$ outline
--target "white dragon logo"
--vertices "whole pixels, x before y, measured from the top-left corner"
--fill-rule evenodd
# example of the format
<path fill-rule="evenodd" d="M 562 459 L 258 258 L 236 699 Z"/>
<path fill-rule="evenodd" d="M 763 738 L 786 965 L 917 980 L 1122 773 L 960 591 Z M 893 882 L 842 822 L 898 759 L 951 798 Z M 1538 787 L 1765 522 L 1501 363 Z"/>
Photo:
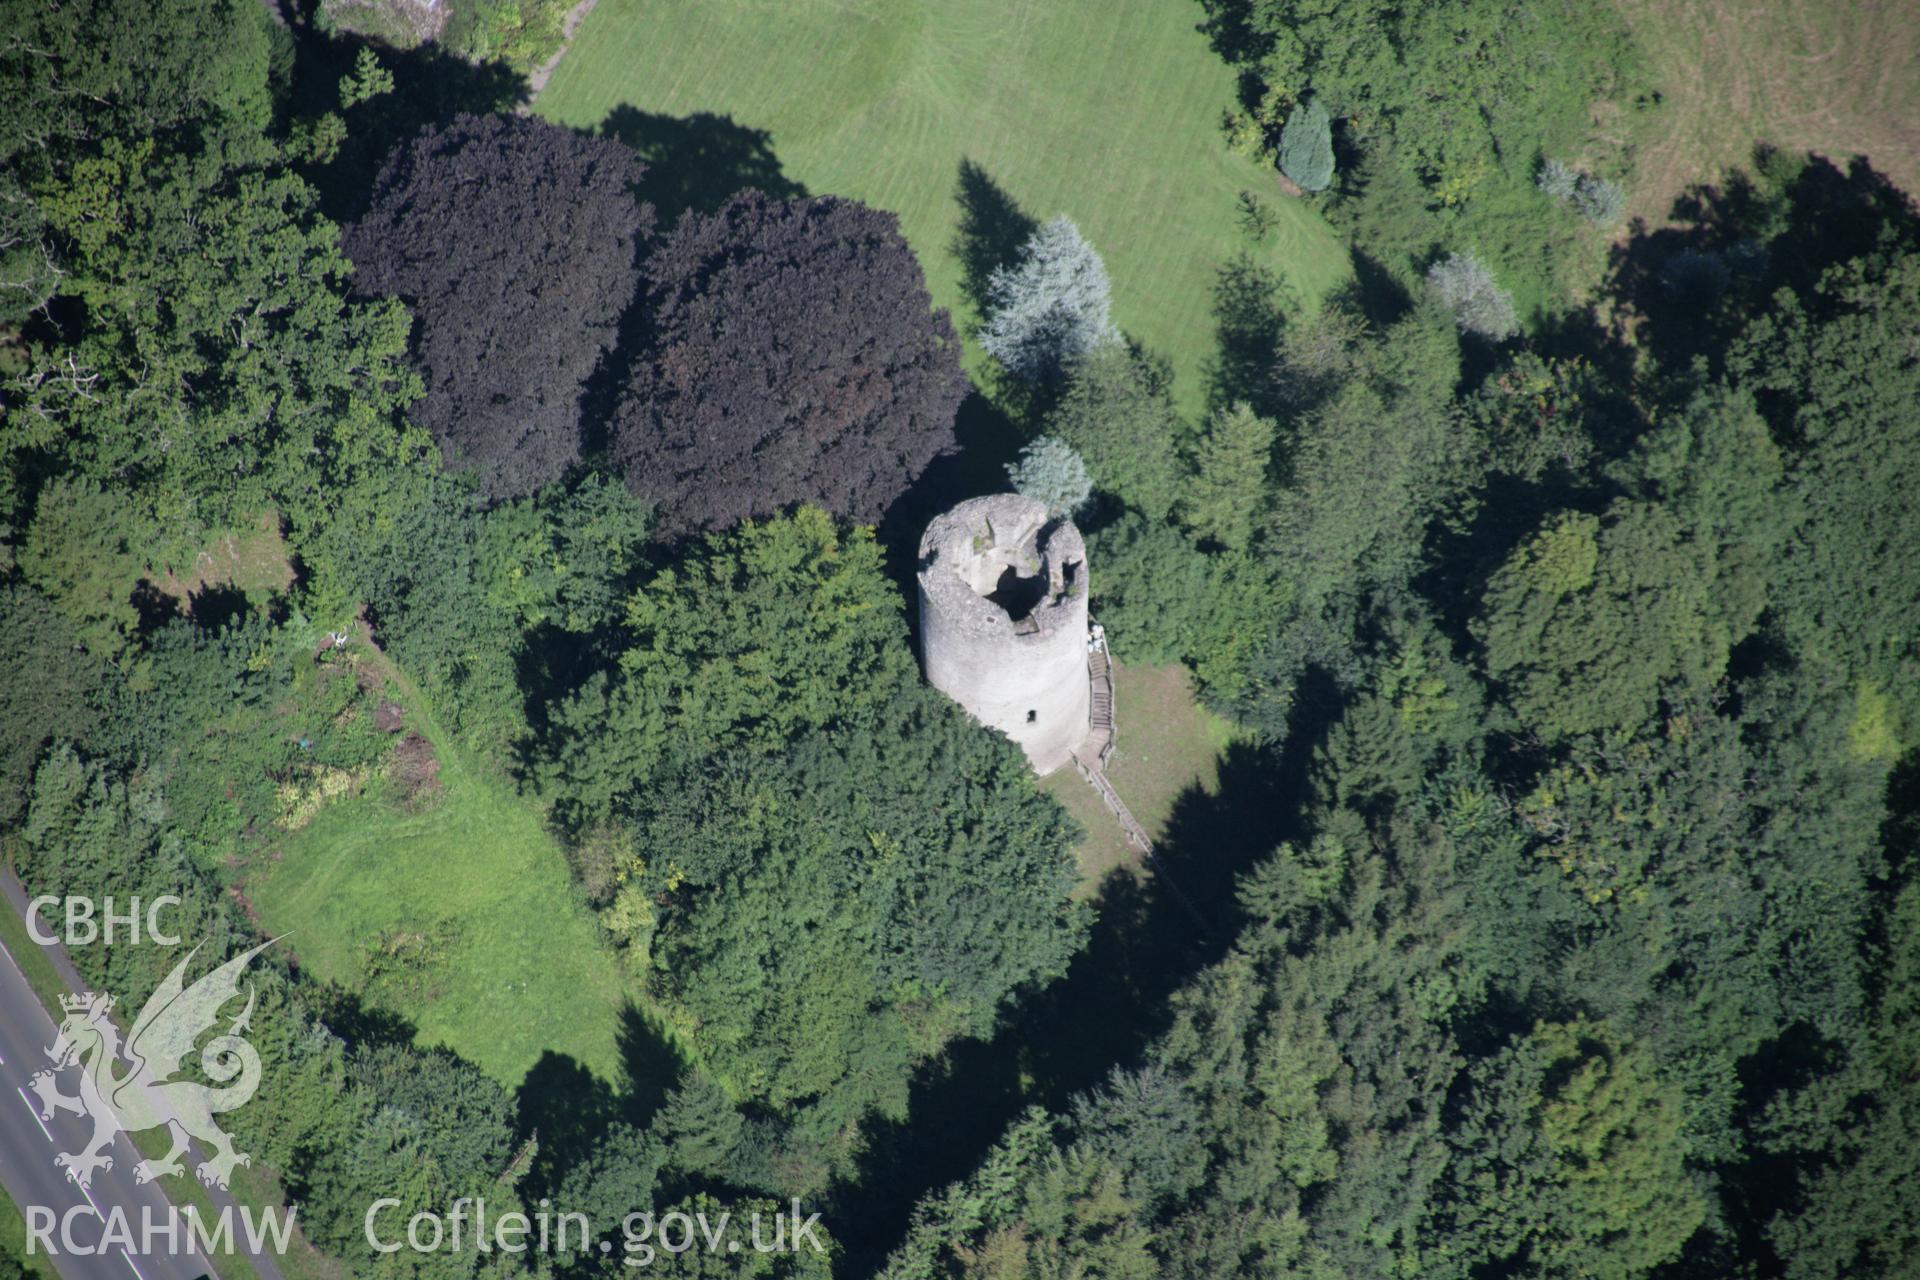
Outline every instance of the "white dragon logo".
<path fill-rule="evenodd" d="M 160 1159 L 143 1160 L 135 1169 L 137 1182 L 185 1172 L 179 1160 L 193 1138 L 206 1144 L 214 1154 L 195 1169 L 201 1182 L 225 1189 L 235 1165 L 250 1164 L 250 1156 L 235 1151 L 230 1137 L 214 1123 L 213 1115 L 237 1109 L 251 1098 L 262 1078 L 258 1052 L 238 1034 L 249 1027 L 255 996 L 249 984 L 246 1007 L 225 1031 L 203 1046 L 200 1066 L 221 1088 L 173 1078 L 199 1037 L 216 1024 L 221 1007 L 239 995 L 239 977 L 250 961 L 276 939 L 258 945 L 186 987 L 183 976 L 199 946 L 194 947 L 146 1002 L 126 1039 L 123 1074 L 114 1074 L 123 1059 L 119 1032 L 111 1017 L 113 997 L 90 992 L 61 998 L 65 1017 L 47 1054 L 55 1066 L 34 1073 L 29 1085 L 40 1100 L 42 1120 L 50 1120 L 57 1110 L 90 1117 L 95 1128 L 81 1152 L 59 1154 L 55 1160 L 84 1189 L 97 1169 L 112 1169 L 113 1161 L 107 1150 L 117 1133 L 143 1131 L 165 1125 L 171 1133 L 172 1148 Z M 77 1097 L 60 1093 L 57 1074 L 71 1067 L 81 1068 Z"/>

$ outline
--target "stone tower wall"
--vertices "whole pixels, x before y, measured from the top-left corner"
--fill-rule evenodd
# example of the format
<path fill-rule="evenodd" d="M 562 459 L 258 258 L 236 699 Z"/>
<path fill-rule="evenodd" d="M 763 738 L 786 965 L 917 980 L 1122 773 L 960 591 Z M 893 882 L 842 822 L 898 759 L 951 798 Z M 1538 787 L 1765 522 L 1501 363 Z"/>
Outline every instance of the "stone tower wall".
<path fill-rule="evenodd" d="M 999 494 L 963 503 L 930 524 L 920 546 L 919 591 L 922 651 L 927 679 L 977 718 L 1021 744 L 1036 771 L 1044 775 L 1064 765 L 1089 732 L 1090 688 L 1088 672 L 1088 574 L 1084 542 L 1071 521 L 1049 520 L 1042 504 L 1015 494 Z"/>

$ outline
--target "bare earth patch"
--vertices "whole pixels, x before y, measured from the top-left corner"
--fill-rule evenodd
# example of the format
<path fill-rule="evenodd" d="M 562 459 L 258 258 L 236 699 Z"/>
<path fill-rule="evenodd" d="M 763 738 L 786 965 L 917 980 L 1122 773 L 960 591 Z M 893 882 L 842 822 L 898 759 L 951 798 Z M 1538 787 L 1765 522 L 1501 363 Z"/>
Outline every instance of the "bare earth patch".
<path fill-rule="evenodd" d="M 389 775 L 396 787 L 398 797 L 404 810 L 409 813 L 421 813 L 431 808 L 439 799 L 443 790 L 439 775 L 440 765 L 432 744 L 418 732 L 408 732 L 394 750 L 389 766 Z"/>
<path fill-rule="evenodd" d="M 1748 164 L 1755 143 L 1767 142 L 1786 151 L 1813 151 L 1840 162 L 1859 153 L 1906 191 L 1920 190 L 1920 3 L 1915 0 L 1851 0 L 1850 4 L 1786 3 L 1781 0 L 1616 0 L 1648 58 L 1666 102 L 1651 115 L 1640 150 L 1630 212 L 1655 227 L 1668 222 L 1674 199 L 1690 185 L 1718 178 L 1729 168 Z"/>

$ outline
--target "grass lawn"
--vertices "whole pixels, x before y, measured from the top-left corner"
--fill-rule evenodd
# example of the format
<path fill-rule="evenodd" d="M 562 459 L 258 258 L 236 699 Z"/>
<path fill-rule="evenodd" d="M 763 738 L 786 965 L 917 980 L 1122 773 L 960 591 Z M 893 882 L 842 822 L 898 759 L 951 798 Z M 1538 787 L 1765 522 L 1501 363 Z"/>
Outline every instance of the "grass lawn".
<path fill-rule="evenodd" d="M 211 588 L 227 587 L 260 602 L 277 592 L 285 592 L 296 579 L 288 548 L 280 532 L 278 514 L 269 511 L 235 529 L 217 533 L 197 552 L 192 564 L 162 573 L 155 584 L 162 593 L 172 597 L 184 611 L 191 613 L 193 598 Z"/>
<path fill-rule="evenodd" d="M 1233 94 L 1233 77 L 1196 29 L 1202 8 L 1186 0 L 599 0 L 535 106 L 546 117 L 623 136 L 650 159 L 652 197 L 666 208 L 710 201 L 734 184 L 698 189 L 716 172 L 757 175 L 757 184 L 777 188 L 780 176 L 812 193 L 850 196 L 896 213 L 925 267 L 934 298 L 966 322 L 962 266 L 954 248 L 963 214 L 956 192 L 963 159 L 975 163 L 1028 218 L 1069 214 L 1104 255 L 1113 277 L 1116 319 L 1130 334 L 1174 360 L 1182 401 L 1195 405 L 1213 347 L 1212 290 L 1218 266 L 1249 245 L 1236 223 L 1236 194 L 1249 188 L 1265 196 L 1280 222 L 1258 251 L 1304 298 L 1316 298 L 1350 272 L 1346 248 L 1308 206 L 1279 194 L 1272 171 L 1228 153 L 1218 123 Z"/>
<path fill-rule="evenodd" d="M 1191 786 L 1212 793 L 1217 788 L 1217 762 L 1230 740 L 1231 726 L 1195 702 L 1188 673 L 1179 665 L 1156 667 L 1115 667 L 1117 741 L 1108 766 L 1108 778 L 1149 835 L 1157 838 L 1179 795 Z M 1136 867 L 1141 856 L 1127 841 L 1094 789 L 1070 766 L 1049 776 L 1042 784 L 1089 832 L 1077 850 L 1083 876 L 1082 889 L 1091 893 L 1115 867 Z"/>
<path fill-rule="evenodd" d="M 1672 199 L 1692 183 L 1718 179 L 1727 167 L 1748 164 L 1754 144 L 1763 140 L 1787 150 L 1814 150 L 1839 159 L 1860 151 L 1908 192 L 1920 189 L 1920 22 L 1910 0 L 1856 0 L 1849 4 L 1787 3 L 1783 0 L 1618 0 L 1666 98 L 1663 109 L 1652 114 L 1640 154 L 1632 210 L 1656 225 L 1666 222 Z"/>
<path fill-rule="evenodd" d="M 263 857 L 245 870 L 244 891 L 265 930 L 294 932 L 286 944 L 308 971 L 361 993 L 368 1004 L 402 1015 L 415 1025 L 421 1042 L 446 1044 L 512 1089 L 547 1049 L 571 1057 L 611 1083 L 621 1080 L 616 1039 L 626 998 L 621 973 L 588 910 L 576 896 L 562 852 L 508 783 L 470 762 L 423 713 L 421 701 L 405 685 L 411 723 L 434 744 L 440 763 L 441 797 L 422 813 L 402 812 L 378 780 L 363 794 L 332 801 L 305 827 L 282 838 L 278 856 Z"/>

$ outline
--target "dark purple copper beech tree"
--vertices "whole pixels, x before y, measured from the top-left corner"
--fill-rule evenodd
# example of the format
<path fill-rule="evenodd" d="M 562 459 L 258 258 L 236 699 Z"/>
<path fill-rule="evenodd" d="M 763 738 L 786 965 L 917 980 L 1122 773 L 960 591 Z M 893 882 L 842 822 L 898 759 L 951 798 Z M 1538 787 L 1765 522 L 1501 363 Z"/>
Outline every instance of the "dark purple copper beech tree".
<path fill-rule="evenodd" d="M 369 211 L 344 236 L 361 294 L 400 296 L 415 315 L 413 348 L 427 391 L 411 415 L 438 440 L 451 466 L 474 468 L 485 496 L 495 499 L 524 495 L 558 478 L 581 452 L 581 397 L 587 380 L 616 339 L 617 325 L 638 291 L 637 246 L 652 232 L 653 211 L 632 194 L 645 168 L 625 145 L 524 117 L 461 116 L 394 151 L 376 182 Z"/>
<path fill-rule="evenodd" d="M 875 520 L 939 454 L 952 449 L 955 413 L 966 392 L 958 342 L 947 313 L 933 310 L 922 272 L 891 214 L 832 197 L 780 201 L 746 190 L 710 214 L 687 213 L 645 262 L 650 344 L 637 361 L 613 431 L 612 452 L 632 491 L 657 503 L 660 528 L 669 533 L 723 527 L 805 500 L 853 520 Z"/>

